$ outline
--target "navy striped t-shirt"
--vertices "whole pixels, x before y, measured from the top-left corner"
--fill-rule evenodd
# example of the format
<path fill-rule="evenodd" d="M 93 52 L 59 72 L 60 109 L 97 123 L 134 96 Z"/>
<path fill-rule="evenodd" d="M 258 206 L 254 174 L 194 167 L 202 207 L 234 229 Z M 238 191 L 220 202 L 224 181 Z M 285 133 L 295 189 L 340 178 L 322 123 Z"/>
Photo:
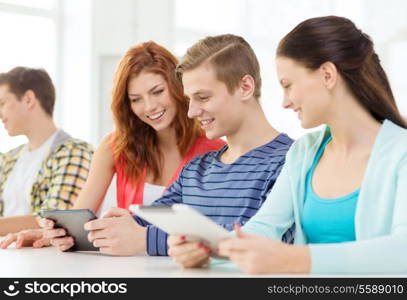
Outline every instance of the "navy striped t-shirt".
<path fill-rule="evenodd" d="M 274 184 L 285 161 L 285 155 L 293 141 L 285 134 L 281 134 L 268 143 L 252 150 L 241 156 L 233 164 L 225 164 L 220 161 L 220 156 L 228 148 L 227 144 L 219 150 L 206 153 L 191 160 L 183 169 L 178 178 L 161 197 L 152 203 L 153 206 L 165 205 L 170 206 L 176 203 L 183 203 L 191 206 L 228 230 L 232 230 L 235 223 L 244 224 L 255 214 L 262 205 Z M 147 234 L 147 254 L 152 255 L 167 255 L 167 234 L 139 217 L 134 216 L 135 220 L 140 224 L 148 227 Z"/>

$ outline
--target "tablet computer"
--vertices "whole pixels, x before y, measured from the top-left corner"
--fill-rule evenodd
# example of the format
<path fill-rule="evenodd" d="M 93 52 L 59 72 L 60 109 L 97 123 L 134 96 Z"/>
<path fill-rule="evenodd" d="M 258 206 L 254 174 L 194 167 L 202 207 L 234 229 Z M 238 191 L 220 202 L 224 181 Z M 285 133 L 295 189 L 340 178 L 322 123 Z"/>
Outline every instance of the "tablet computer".
<path fill-rule="evenodd" d="M 174 235 L 182 235 L 186 236 L 187 240 L 194 241 L 199 241 L 211 248 L 212 253 L 216 253 L 217 246 L 220 241 L 231 237 L 231 233 L 204 215 L 187 205 L 183 204 L 175 204 L 172 206 L 146 206 L 134 205 L 130 206 L 130 210 L 137 215 L 169 234 Z"/>
<path fill-rule="evenodd" d="M 74 209 L 70 210 L 48 210 L 42 211 L 42 216 L 55 222 L 55 228 L 63 228 L 67 231 L 67 235 L 74 237 L 75 245 L 70 249 L 76 251 L 99 251 L 99 248 L 94 247 L 92 243 L 88 239 L 88 232 L 84 228 L 84 224 L 89 221 L 97 218 L 95 214 L 91 210 L 87 209 Z"/>

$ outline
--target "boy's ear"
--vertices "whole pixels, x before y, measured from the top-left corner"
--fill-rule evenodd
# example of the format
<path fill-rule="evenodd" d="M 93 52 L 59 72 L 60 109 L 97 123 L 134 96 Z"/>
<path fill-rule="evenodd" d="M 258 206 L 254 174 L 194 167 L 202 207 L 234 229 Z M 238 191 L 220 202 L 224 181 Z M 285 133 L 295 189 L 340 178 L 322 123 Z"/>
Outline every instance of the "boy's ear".
<path fill-rule="evenodd" d="M 242 100 L 246 100 L 245 101 L 250 99 L 254 97 L 253 96 L 255 88 L 255 83 L 254 78 L 250 75 L 247 74 L 240 79 L 239 90 Z"/>
<path fill-rule="evenodd" d="M 27 106 L 30 110 L 33 109 L 38 102 L 38 100 L 36 97 L 35 93 L 32 90 L 28 90 L 23 94 L 22 99 L 22 100 Z"/>

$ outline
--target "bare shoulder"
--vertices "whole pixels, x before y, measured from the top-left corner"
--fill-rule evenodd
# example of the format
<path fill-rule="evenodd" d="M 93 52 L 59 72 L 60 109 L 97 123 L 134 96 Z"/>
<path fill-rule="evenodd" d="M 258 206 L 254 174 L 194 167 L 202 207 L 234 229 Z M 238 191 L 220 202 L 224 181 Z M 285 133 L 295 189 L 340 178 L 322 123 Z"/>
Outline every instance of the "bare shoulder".
<path fill-rule="evenodd" d="M 112 143 L 112 135 L 110 134 L 108 134 L 102 139 L 97 149 L 96 148 L 95 156 L 105 159 L 108 159 L 109 161 L 113 161 L 112 146 L 111 141 Z"/>

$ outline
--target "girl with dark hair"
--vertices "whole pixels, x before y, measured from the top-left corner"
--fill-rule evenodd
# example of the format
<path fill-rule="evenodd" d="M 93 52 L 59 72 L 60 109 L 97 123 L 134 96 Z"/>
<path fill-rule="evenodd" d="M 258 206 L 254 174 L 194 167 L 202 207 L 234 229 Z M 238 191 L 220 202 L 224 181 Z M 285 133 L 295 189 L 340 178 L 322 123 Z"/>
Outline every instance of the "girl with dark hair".
<path fill-rule="evenodd" d="M 288 152 L 285 165 L 272 191 L 259 212 L 241 228 L 235 227 L 237 237 L 222 242 L 219 246 L 219 253 L 228 257 L 247 273 L 326 273 L 330 274 L 393 273 L 405 273 L 407 269 L 405 254 L 407 247 L 407 137 L 406 124 L 398 110 L 386 75 L 374 50 L 371 39 L 346 18 L 329 16 L 310 19 L 301 23 L 282 39 L 277 50 L 277 72 L 284 91 L 284 108 L 289 108 L 298 113 L 302 127 L 309 128 L 326 125 L 326 129 L 308 134 L 296 142 Z M 284 233 L 293 223 L 296 228 L 294 246 L 280 242 Z"/>

